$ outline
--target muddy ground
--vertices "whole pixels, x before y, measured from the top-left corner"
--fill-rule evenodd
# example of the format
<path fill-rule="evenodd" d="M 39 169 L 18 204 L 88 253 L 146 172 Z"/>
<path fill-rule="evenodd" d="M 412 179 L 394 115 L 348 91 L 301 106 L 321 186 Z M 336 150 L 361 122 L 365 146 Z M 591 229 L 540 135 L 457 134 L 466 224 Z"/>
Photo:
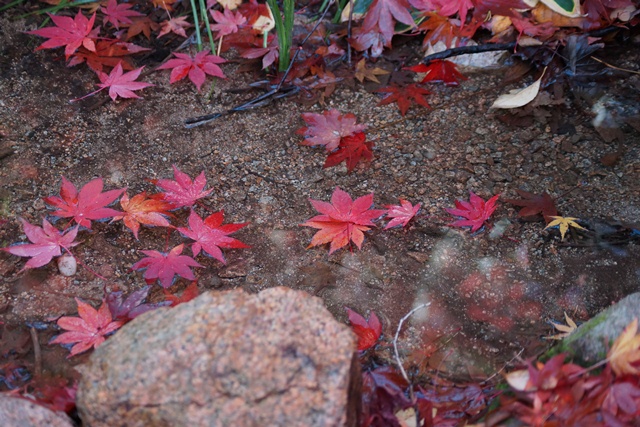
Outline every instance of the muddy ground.
<path fill-rule="evenodd" d="M 204 170 L 212 193 L 197 209 L 201 215 L 224 209 L 227 221 L 251 223 L 235 235 L 252 248 L 226 251 L 227 267 L 210 258 L 197 258 L 207 268 L 196 270 L 200 291 L 245 288 L 249 293 L 281 285 L 318 295 L 339 320 L 346 321 L 345 305 L 363 314 L 373 310 L 381 317 L 386 336 L 392 336 L 400 318 L 419 303 L 430 302 L 431 306 L 412 317 L 407 345 L 415 359 L 457 376 L 490 374 L 515 356 L 532 357 L 548 344 L 540 338 L 552 332 L 545 319 L 562 319 L 564 311 L 577 321 L 585 320 L 629 293 L 640 290 L 640 249 L 633 243 L 613 247 L 605 241 L 587 240 L 580 248 L 562 243 L 556 230 L 542 231 L 544 223 L 520 221 L 515 207 L 501 202 L 492 219 L 507 228 L 501 233 L 477 233 L 446 227 L 452 218 L 442 210 L 473 191 L 485 199 L 497 193 L 514 199 L 518 188 L 559 197 L 557 205 L 561 214 L 580 218 L 595 227 L 640 222 L 640 134 L 630 125 L 621 126 L 622 140 L 607 142 L 593 129 L 591 109 L 567 90 L 560 105 L 540 107 L 524 121 L 505 123 L 488 106 L 507 89 L 501 82 L 503 71 L 476 73 L 456 88 L 435 86 L 428 99 L 433 109 L 401 120 L 396 105 L 377 106 L 380 97 L 361 86 L 340 86 L 324 105 L 309 106 L 287 98 L 257 110 L 231 115 L 195 129 L 184 129 L 184 119 L 230 108 L 258 93 L 230 94 L 226 90 L 245 86 L 260 77 L 249 74 L 236 75 L 237 63 L 222 66 L 229 79 L 217 81 L 210 103 L 187 81 L 170 86 L 168 72 L 151 73 L 143 79 L 156 85 L 141 92 L 144 99 L 105 101 L 106 93 L 72 104 L 68 101 L 93 91 L 96 78 L 86 67 L 67 68 L 58 51 L 33 51 L 39 41 L 5 27 L 0 62 L 0 144 L 1 218 L 9 220 L 0 227 L 1 246 L 26 240 L 17 217 L 39 224 L 47 212 L 42 197 L 58 194 L 61 174 L 80 187 L 95 177 L 103 177 L 106 189 L 127 187 L 129 194 L 155 190 L 149 179 L 172 178 L 172 164 L 193 177 Z M 99 306 L 105 283 L 81 265 L 75 277 L 61 277 L 54 262 L 41 269 L 20 273 L 24 260 L 1 252 L 0 319 L 23 343 L 25 364 L 32 356 L 25 325 L 36 325 L 45 369 L 55 371 L 83 361 L 86 355 L 64 361 L 67 350 L 45 344 L 56 332 L 54 318 L 76 314 L 75 296 Z M 361 250 L 341 250 L 329 256 L 327 247 L 306 249 L 315 230 L 298 226 L 315 214 L 307 199 L 328 200 L 336 185 L 357 197 L 374 191 L 376 207 L 397 203 L 399 197 L 423 205 L 422 216 L 410 229 L 369 232 Z M 75 254 L 89 267 L 108 279 L 107 288 L 130 292 L 144 285 L 141 273 L 129 270 L 146 249 L 161 250 L 187 241 L 174 232 L 143 227 L 138 242 L 121 222 L 95 224 L 93 233 L 83 232 Z M 301 112 L 319 112 L 331 108 L 352 113 L 369 126 L 368 137 L 375 141 L 375 160 L 349 174 L 344 166 L 322 170 L 324 151 L 300 145 Z M 604 87 L 617 103 L 628 105 L 640 92 L 640 75 L 621 72 Z M 620 67 L 638 69 L 640 45 L 629 43 L 623 56 L 616 54 L 609 60 Z M 602 156 L 618 152 L 623 151 L 613 166 L 603 165 Z M 151 300 L 164 300 L 160 286 L 154 285 Z M 186 212 L 180 212 L 173 223 L 186 226 Z M 170 290 L 183 290 L 188 281 L 181 279 Z"/>

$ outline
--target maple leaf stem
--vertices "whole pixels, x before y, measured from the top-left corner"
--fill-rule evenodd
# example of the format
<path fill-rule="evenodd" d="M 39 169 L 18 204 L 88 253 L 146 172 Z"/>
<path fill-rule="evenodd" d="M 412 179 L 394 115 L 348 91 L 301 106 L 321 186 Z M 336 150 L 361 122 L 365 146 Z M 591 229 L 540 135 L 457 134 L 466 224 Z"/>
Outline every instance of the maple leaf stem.
<path fill-rule="evenodd" d="M 79 258 L 67 247 L 61 245 L 74 259 L 78 264 L 82 266 L 88 271 L 98 278 L 103 280 L 104 284 L 103 285 L 103 292 L 106 299 L 107 291 L 106 287 L 107 285 L 108 279 L 91 268 L 87 265 Z"/>
<path fill-rule="evenodd" d="M 94 95 L 103 90 L 107 88 L 106 87 L 102 87 L 102 88 L 96 90 L 84 96 L 70 100 L 69 102 L 72 103 L 79 101 Z"/>

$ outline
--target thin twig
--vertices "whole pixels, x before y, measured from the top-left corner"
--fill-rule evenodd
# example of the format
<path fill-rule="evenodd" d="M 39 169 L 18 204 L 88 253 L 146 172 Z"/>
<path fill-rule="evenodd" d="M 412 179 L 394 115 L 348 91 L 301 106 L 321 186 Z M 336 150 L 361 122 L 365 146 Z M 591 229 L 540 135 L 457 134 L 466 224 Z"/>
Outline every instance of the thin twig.
<path fill-rule="evenodd" d="M 42 372 L 42 364 L 41 349 L 39 343 L 37 332 L 34 327 L 30 327 L 30 333 L 32 341 L 34 352 L 35 363 L 34 370 L 35 377 L 40 377 Z"/>
<path fill-rule="evenodd" d="M 430 306 L 431 303 L 425 303 L 418 306 L 413 309 L 403 317 L 401 319 L 399 323 L 394 337 L 393 344 L 395 358 L 397 364 L 401 371 L 402 375 L 406 381 L 410 384 L 409 378 L 404 368 L 399 356 L 397 344 L 399 334 L 404 322 L 412 315 L 417 311 L 423 308 Z M 410 392 L 412 395 L 412 390 L 410 387 Z"/>
<path fill-rule="evenodd" d="M 510 364 L 514 361 L 512 360 L 518 359 L 525 349 L 523 347 L 515 356 L 506 363 L 503 366 L 503 367 L 487 378 L 479 383 L 480 384 L 485 384 L 487 383 L 493 378 L 505 370 L 506 366 Z"/>
<path fill-rule="evenodd" d="M 591 56 L 591 58 L 598 62 L 599 62 L 610 68 L 620 71 L 636 74 L 640 75 L 640 71 L 631 70 L 618 67 L 617 67 L 595 57 L 596 56 Z"/>
<path fill-rule="evenodd" d="M 434 60 L 444 59 L 465 54 L 472 54 L 493 51 L 513 51 L 517 45 L 516 41 L 511 43 L 493 44 L 466 46 L 457 47 L 449 49 L 426 56 L 420 61 L 427 64 Z"/>

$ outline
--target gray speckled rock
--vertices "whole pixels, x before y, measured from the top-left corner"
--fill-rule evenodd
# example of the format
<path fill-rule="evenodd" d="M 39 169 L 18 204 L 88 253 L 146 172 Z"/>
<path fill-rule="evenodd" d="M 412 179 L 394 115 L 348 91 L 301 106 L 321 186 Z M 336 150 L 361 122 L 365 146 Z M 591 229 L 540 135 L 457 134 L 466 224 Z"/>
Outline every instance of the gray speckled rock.
<path fill-rule="evenodd" d="M 561 343 L 559 351 L 566 351 L 580 359 L 587 364 L 598 362 L 606 357 L 607 350 L 605 347 L 605 342 L 610 346 L 628 324 L 636 317 L 640 318 L 640 293 L 634 293 L 624 298 L 617 303 L 609 307 L 587 322 L 581 325 L 579 329 Z"/>
<path fill-rule="evenodd" d="M 354 360 L 355 338 L 347 326 L 337 322 L 318 299 L 302 292 L 281 287 L 270 289 L 251 295 L 239 290 L 206 294 L 174 308 L 161 308 L 136 318 L 96 350 L 83 370 L 83 377 L 79 385 L 77 405 L 81 419 L 91 427 L 214 426 L 270 427 L 355 426 L 357 422 L 357 397 L 350 398 L 349 388 L 358 386 L 359 372 Z"/>
<path fill-rule="evenodd" d="M 0 426 L 5 427 L 74 427 L 71 419 L 65 414 L 61 412 L 55 412 L 45 407 L 26 399 L 0 394 Z"/>

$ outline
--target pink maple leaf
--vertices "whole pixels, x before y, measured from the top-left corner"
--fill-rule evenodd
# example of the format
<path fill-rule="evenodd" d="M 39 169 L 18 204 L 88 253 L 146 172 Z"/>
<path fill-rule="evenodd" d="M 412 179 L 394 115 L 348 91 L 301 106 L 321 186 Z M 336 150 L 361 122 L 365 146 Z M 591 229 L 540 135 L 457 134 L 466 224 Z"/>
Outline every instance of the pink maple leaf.
<path fill-rule="evenodd" d="M 65 46 L 65 55 L 67 59 L 81 46 L 84 46 L 88 51 L 96 52 L 95 42 L 93 39 L 98 38 L 99 28 L 93 29 L 96 15 L 95 14 L 88 20 L 79 10 L 75 18 L 60 16 L 49 14 L 55 26 L 27 32 L 28 34 L 32 34 L 47 38 L 50 38 L 35 49 L 37 50 L 55 48 Z"/>
<path fill-rule="evenodd" d="M 357 343 L 359 351 L 363 351 L 368 349 L 375 345 L 379 338 L 382 332 L 382 326 L 378 318 L 372 311 L 367 321 L 363 316 L 348 308 L 346 308 L 353 332 L 356 334 L 358 343 Z"/>
<path fill-rule="evenodd" d="M 303 113 L 302 118 L 308 126 L 298 129 L 296 133 L 305 136 L 305 140 L 300 144 L 309 146 L 322 145 L 330 152 L 338 148 L 340 142 L 343 137 L 351 136 L 366 129 L 366 125 L 362 124 L 356 124 L 356 116 L 350 113 L 343 115 L 336 109 L 332 109 L 321 114 L 311 113 Z"/>
<path fill-rule="evenodd" d="M 217 31 L 218 33 L 216 37 L 217 39 L 230 34 L 238 32 L 240 26 L 246 23 L 247 19 L 240 13 L 235 13 L 229 9 L 224 9 L 224 13 L 216 10 L 211 10 L 211 16 L 216 22 L 216 24 L 211 24 L 210 27 L 213 31 Z"/>
<path fill-rule="evenodd" d="M 206 178 L 203 170 L 193 181 L 187 174 L 182 172 L 173 164 L 174 175 L 175 181 L 167 179 L 152 180 L 153 183 L 165 191 L 155 196 L 172 204 L 174 209 L 182 207 L 191 207 L 199 199 L 207 196 L 213 191 L 212 189 L 203 191 L 206 184 Z"/>
<path fill-rule="evenodd" d="M 388 208 L 387 215 L 388 217 L 392 218 L 386 226 L 385 230 L 393 227 L 398 226 L 406 227 L 409 222 L 413 219 L 418 212 L 421 206 L 420 202 L 414 206 L 408 201 L 400 199 L 400 205 L 391 205 L 386 207 Z"/>
<path fill-rule="evenodd" d="M 418 73 L 426 73 L 421 83 L 434 82 L 442 82 L 450 86 L 456 86 L 459 84 L 459 80 L 466 80 L 467 78 L 457 70 L 457 66 L 452 62 L 445 60 L 433 60 L 427 65 L 423 63 L 410 67 L 405 68 Z"/>
<path fill-rule="evenodd" d="M 24 232 L 31 244 L 19 244 L 1 249 L 14 255 L 31 258 L 25 265 L 24 269 L 36 268 L 48 264 L 52 258 L 61 255 L 61 248 L 65 248 L 68 252 L 70 247 L 76 246 L 79 242 L 74 242 L 79 228 L 76 226 L 63 232 L 59 231 L 45 219 L 43 219 L 43 228 L 33 225 L 24 219 L 20 218 L 23 224 Z"/>
<path fill-rule="evenodd" d="M 57 322 L 58 326 L 67 331 L 59 335 L 49 342 L 52 344 L 76 344 L 72 347 L 68 358 L 88 350 L 93 347 L 96 348 L 106 340 L 105 336 L 117 330 L 123 325 L 123 321 L 113 321 L 111 313 L 105 301 L 98 310 L 76 298 L 76 302 L 78 306 L 78 313 L 80 317 L 61 317 Z"/>
<path fill-rule="evenodd" d="M 190 27 L 193 25 L 186 21 L 187 16 L 181 16 L 183 17 L 178 17 L 167 20 L 160 23 L 161 28 L 159 33 L 157 37 L 159 38 L 171 32 L 182 37 L 186 38 L 187 36 L 185 29 Z"/>
<path fill-rule="evenodd" d="M 223 225 L 224 211 L 216 212 L 203 220 L 196 212 L 192 210 L 189 217 L 189 228 L 178 228 L 178 231 L 185 236 L 195 241 L 192 246 L 192 250 L 194 258 L 202 250 L 214 258 L 225 264 L 225 260 L 220 248 L 248 248 L 249 246 L 233 238 L 227 236 L 246 226 L 248 223 L 227 224 Z"/>
<path fill-rule="evenodd" d="M 395 25 L 394 19 L 411 27 L 415 27 L 415 23 L 409 11 L 411 8 L 407 0 L 374 0 L 367 12 L 363 25 L 363 30 L 367 32 L 377 32 L 381 34 L 385 40 L 385 45 L 390 47 Z"/>
<path fill-rule="evenodd" d="M 449 225 L 456 227 L 472 227 L 471 231 L 475 232 L 483 226 L 484 222 L 488 220 L 496 208 L 496 203 L 500 195 L 495 195 L 486 202 L 481 198 L 470 191 L 470 200 L 469 202 L 458 200 L 455 201 L 456 208 L 444 208 L 447 212 L 454 216 L 465 218 L 456 221 Z"/>
<path fill-rule="evenodd" d="M 320 214 L 300 225 L 320 229 L 313 237 L 309 247 L 316 246 L 331 242 L 329 254 L 345 246 L 352 240 L 360 250 L 364 238 L 364 231 L 368 231 L 370 226 L 374 226 L 372 220 L 384 214 L 385 210 L 370 209 L 373 203 L 373 193 L 361 197 L 353 201 L 350 195 L 336 186 L 331 198 L 331 203 L 310 199 L 311 203 Z"/>
<path fill-rule="evenodd" d="M 197 53 L 193 58 L 189 54 L 173 53 L 177 58 L 171 59 L 157 69 L 172 69 L 170 79 L 171 84 L 183 79 L 188 75 L 189 79 L 194 83 L 199 91 L 206 78 L 207 74 L 215 77 L 226 78 L 221 68 L 217 65 L 226 62 L 224 59 L 216 55 L 211 55 L 205 50 Z"/>
<path fill-rule="evenodd" d="M 91 229 L 91 221 L 106 219 L 122 214 L 122 212 L 105 207 L 117 199 L 123 193 L 124 189 L 111 190 L 103 193 L 103 182 L 102 178 L 96 178 L 85 185 L 79 192 L 74 185 L 63 176 L 60 191 L 60 197 L 56 196 L 52 196 L 44 198 L 44 202 L 58 209 L 52 213 L 56 216 L 66 218 L 71 218 L 81 226 Z"/>
<path fill-rule="evenodd" d="M 443 16 L 451 16 L 457 14 L 459 15 L 462 26 L 465 23 L 467 15 L 468 10 L 474 7 L 472 0 L 432 0 L 435 6 L 439 9 L 438 13 Z"/>
<path fill-rule="evenodd" d="M 196 279 L 189 267 L 205 267 L 196 262 L 192 257 L 185 255 L 181 255 L 184 245 L 183 243 L 171 249 L 169 253 L 163 253 L 151 250 L 141 252 L 148 256 L 135 263 L 132 267 L 132 270 L 139 270 L 146 269 L 144 276 L 146 283 L 150 284 L 158 280 L 163 288 L 168 288 L 173 284 L 174 276 L 177 275 L 190 280 Z"/>
<path fill-rule="evenodd" d="M 146 82 L 135 82 L 144 68 L 144 66 L 126 73 L 123 73 L 122 63 L 120 62 L 114 68 L 109 75 L 103 72 L 97 73 L 101 83 L 97 85 L 100 89 L 98 91 L 109 88 L 109 95 L 114 102 L 118 96 L 125 98 L 141 98 L 133 92 L 133 91 L 142 89 L 154 85 Z"/>
<path fill-rule="evenodd" d="M 105 25 L 109 22 L 119 31 L 119 24 L 132 24 L 133 22 L 129 17 L 140 17 L 145 15 L 136 11 L 130 10 L 134 5 L 123 3 L 118 4 L 116 0 L 109 0 L 106 7 L 102 7 L 100 8 L 104 15 L 103 20 L 103 25 Z"/>

